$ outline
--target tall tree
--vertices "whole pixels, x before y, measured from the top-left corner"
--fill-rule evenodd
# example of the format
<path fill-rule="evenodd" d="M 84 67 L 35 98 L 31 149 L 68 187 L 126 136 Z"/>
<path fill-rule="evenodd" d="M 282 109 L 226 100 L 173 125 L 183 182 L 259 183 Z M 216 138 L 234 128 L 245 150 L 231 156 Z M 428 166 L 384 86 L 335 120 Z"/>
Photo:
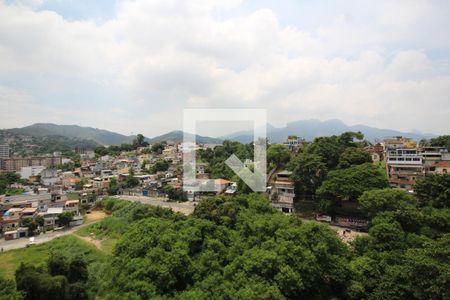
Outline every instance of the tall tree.
<path fill-rule="evenodd" d="M 270 146 L 267 150 L 267 161 L 270 165 L 277 166 L 281 166 L 285 164 L 290 161 L 291 154 L 289 150 L 286 146 L 278 144 L 273 144 L 275 145 L 270 145 Z"/>
<path fill-rule="evenodd" d="M 357 165 L 372 162 L 372 158 L 371 156 L 365 149 L 357 147 L 349 147 L 344 150 L 344 151 L 340 156 L 339 161 L 339 165 L 337 165 L 341 168 L 347 168 L 353 165 Z"/>
<path fill-rule="evenodd" d="M 371 217 L 376 215 L 381 212 L 389 211 L 404 210 L 410 207 L 415 207 L 416 201 L 414 197 L 406 191 L 397 189 L 376 189 L 372 190 L 366 191 L 359 197 L 358 201 L 364 211 Z"/>
<path fill-rule="evenodd" d="M 317 191 L 317 194 L 324 200 L 324 204 L 333 206 L 340 203 L 340 201 L 354 201 L 366 191 L 388 187 L 388 182 L 385 173 L 376 166 L 370 163 L 365 163 L 367 164 L 358 165 L 345 169 L 340 169 L 329 172 L 326 179 Z"/>
<path fill-rule="evenodd" d="M 418 180 L 414 188 L 421 205 L 425 205 L 430 204 L 437 208 L 442 208 L 446 207 L 450 208 L 450 174 L 428 174 L 422 179 Z"/>
<path fill-rule="evenodd" d="M 430 139 L 429 144 L 432 146 L 436 146 L 445 147 L 450 150 L 450 135 L 445 135 Z"/>
<path fill-rule="evenodd" d="M 68 226 L 73 219 L 74 214 L 73 213 L 73 212 L 66 211 L 62 213 L 58 216 L 58 221 L 61 227 L 62 226 Z"/>
<path fill-rule="evenodd" d="M 287 168 L 293 172 L 292 177 L 295 181 L 295 191 L 297 195 L 309 196 L 314 195 L 317 189 L 322 183 L 325 178 L 328 171 L 326 165 L 323 160 L 319 155 L 307 153 L 301 153 L 293 157 Z"/>

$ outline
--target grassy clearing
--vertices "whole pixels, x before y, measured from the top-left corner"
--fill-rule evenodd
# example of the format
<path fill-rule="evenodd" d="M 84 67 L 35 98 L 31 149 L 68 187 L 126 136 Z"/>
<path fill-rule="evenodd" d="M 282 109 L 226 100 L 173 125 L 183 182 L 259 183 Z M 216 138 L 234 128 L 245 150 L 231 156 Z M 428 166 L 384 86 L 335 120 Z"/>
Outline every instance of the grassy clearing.
<path fill-rule="evenodd" d="M 117 228 L 123 228 L 124 225 L 122 220 L 113 216 L 109 216 L 100 222 L 82 228 L 73 233 L 78 236 L 85 241 L 89 242 L 107 254 L 112 254 L 114 248 L 118 241 L 122 235 L 122 232 Z"/>
<path fill-rule="evenodd" d="M 114 248 L 118 242 L 120 240 L 113 238 L 109 239 L 107 239 L 102 241 L 101 243 L 101 247 L 104 252 L 111 255 L 113 252 Z"/>
<path fill-rule="evenodd" d="M 50 253 L 53 251 L 66 254 L 69 256 L 83 254 L 89 262 L 98 261 L 103 261 L 107 259 L 106 253 L 100 251 L 94 246 L 73 236 L 69 235 L 58 238 L 46 243 L 32 246 L 28 248 L 26 248 L 8 251 L 0 254 L 0 277 L 10 279 L 14 279 L 15 271 L 22 262 L 34 265 L 45 265 Z"/>

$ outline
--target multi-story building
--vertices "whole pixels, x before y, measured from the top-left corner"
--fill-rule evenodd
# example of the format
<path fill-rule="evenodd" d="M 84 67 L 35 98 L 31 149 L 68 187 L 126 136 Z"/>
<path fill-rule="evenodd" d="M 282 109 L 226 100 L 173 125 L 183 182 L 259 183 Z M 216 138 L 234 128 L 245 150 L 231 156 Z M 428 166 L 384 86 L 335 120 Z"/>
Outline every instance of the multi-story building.
<path fill-rule="evenodd" d="M 289 136 L 288 136 L 287 140 L 282 144 L 289 148 L 289 150 L 293 151 L 294 152 L 298 152 L 298 151 L 301 147 L 304 141 L 304 140 L 296 136 L 293 135 Z"/>
<path fill-rule="evenodd" d="M 0 158 L 9 158 L 10 156 L 10 149 L 9 145 L 5 144 L 0 144 Z"/>
<path fill-rule="evenodd" d="M 448 154 L 449 154 L 448 149 L 444 147 L 424 146 L 419 149 L 419 152 L 422 157 L 424 164 L 427 169 L 431 166 L 435 164 L 435 163 L 443 160 L 447 160 Z"/>
<path fill-rule="evenodd" d="M 58 171 L 55 169 L 44 169 L 40 174 L 41 178 L 40 179 L 41 184 L 45 186 L 52 186 L 61 181 L 59 176 L 58 175 Z"/>
<path fill-rule="evenodd" d="M 0 158 L 1 162 L 0 165 L 1 169 L 0 171 L 13 172 L 20 172 L 23 167 L 39 166 L 50 167 L 54 167 L 58 165 L 62 164 L 62 156 L 37 156 L 35 157 L 28 157 L 26 158 L 18 157 Z"/>
<path fill-rule="evenodd" d="M 276 179 L 272 182 L 269 188 L 269 195 L 271 202 L 272 206 L 278 209 L 283 212 L 292 213 L 294 209 L 294 200 L 295 196 L 294 185 L 294 181 L 290 179 L 292 172 L 288 171 L 283 171 L 276 174 Z"/>
<path fill-rule="evenodd" d="M 411 189 L 416 182 L 416 180 L 424 176 L 425 172 L 422 157 L 417 149 L 412 148 L 408 149 L 400 148 L 395 149 L 387 150 L 386 155 L 386 166 L 389 182 L 391 186 L 400 188 Z"/>
<path fill-rule="evenodd" d="M 44 218 L 44 229 L 46 230 L 55 228 L 58 224 L 58 216 L 63 213 L 63 207 L 54 207 L 50 208 L 44 212 L 38 214 Z"/>
<path fill-rule="evenodd" d="M 45 167 L 43 166 L 30 166 L 28 167 L 22 167 L 20 171 L 20 175 L 22 179 L 27 179 L 32 176 L 37 176 L 41 174 L 41 172 L 45 170 Z"/>

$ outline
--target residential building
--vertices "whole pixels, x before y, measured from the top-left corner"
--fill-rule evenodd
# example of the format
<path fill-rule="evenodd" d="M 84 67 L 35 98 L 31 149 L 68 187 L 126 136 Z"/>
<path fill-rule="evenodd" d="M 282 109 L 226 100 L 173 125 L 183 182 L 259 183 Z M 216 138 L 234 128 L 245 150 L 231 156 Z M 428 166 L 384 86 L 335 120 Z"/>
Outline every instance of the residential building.
<path fill-rule="evenodd" d="M 4 232 L 3 237 L 4 235 L 5 240 L 10 240 L 17 239 L 19 238 L 28 236 L 28 228 L 26 227 L 19 227 L 15 230 L 13 230 Z"/>
<path fill-rule="evenodd" d="M 304 140 L 294 135 L 290 135 L 292 136 L 288 136 L 287 140 L 282 144 L 289 148 L 290 151 L 294 152 L 298 152 L 298 151 L 301 147 L 304 141 Z"/>
<path fill-rule="evenodd" d="M 4 197 L 0 203 L 0 216 L 2 216 L 8 209 L 13 208 L 22 208 L 33 207 L 37 208 L 38 212 L 46 211 L 50 207 L 64 207 L 65 202 L 67 199 L 67 195 L 54 192 L 52 193 L 44 192 L 46 193 L 28 194 L 9 196 Z"/>
<path fill-rule="evenodd" d="M 389 182 L 392 187 L 411 189 L 418 179 L 425 175 L 425 169 L 423 165 L 423 161 L 418 149 L 414 148 L 395 148 L 391 149 L 388 149 L 386 153 L 386 166 Z"/>
<path fill-rule="evenodd" d="M 237 183 L 235 182 L 233 182 L 226 190 L 224 194 L 228 196 L 232 196 L 236 194 L 237 190 Z"/>
<path fill-rule="evenodd" d="M 58 175 L 58 171 L 55 169 L 44 169 L 40 174 L 40 181 L 42 185 L 47 186 L 52 186 L 60 182 L 60 178 Z"/>
<path fill-rule="evenodd" d="M 294 181 L 290 179 L 292 172 L 288 171 L 283 171 L 276 174 L 276 179 L 271 182 L 271 186 L 269 188 L 269 197 L 271 201 L 272 206 L 278 209 L 283 212 L 288 213 L 292 213 L 294 209 L 294 202 L 295 196 L 294 185 Z"/>
<path fill-rule="evenodd" d="M 370 146 L 369 146 L 365 148 L 372 158 L 372 161 L 376 162 L 385 160 L 384 159 L 384 148 L 382 144 L 381 143 L 377 143 L 377 144 Z"/>
<path fill-rule="evenodd" d="M 3 233 L 15 230 L 20 227 L 20 222 L 22 214 L 23 208 L 9 208 L 3 215 L 0 221 L 0 224 L 2 229 L 2 233 Z"/>
<path fill-rule="evenodd" d="M 37 215 L 38 211 L 38 208 L 36 207 L 27 207 L 23 209 L 22 214 L 22 218 L 33 218 Z"/>
<path fill-rule="evenodd" d="M 107 189 L 111 180 L 114 176 L 106 176 L 104 177 L 97 177 L 93 178 L 92 183 L 93 188 L 98 189 Z"/>
<path fill-rule="evenodd" d="M 32 176 L 36 176 L 40 175 L 42 171 L 46 169 L 46 167 L 42 166 L 30 166 L 28 167 L 22 167 L 20 171 L 21 180 L 22 179 L 28 179 Z"/>
<path fill-rule="evenodd" d="M 38 214 L 44 218 L 44 229 L 46 229 L 46 230 L 55 228 L 58 224 L 58 216 L 63 213 L 63 207 L 53 207 L 55 208 L 50 208 L 46 211 Z"/>
<path fill-rule="evenodd" d="M 0 144 L 0 158 L 9 158 L 10 156 L 10 148 L 8 144 Z"/>
<path fill-rule="evenodd" d="M 440 161 L 438 162 L 437 162 L 429 168 L 429 172 L 439 174 L 450 174 L 450 161 Z"/>
<path fill-rule="evenodd" d="M 217 190 L 217 194 L 220 194 L 224 192 L 232 183 L 231 181 L 224 179 L 215 179 L 214 182 L 214 188 L 216 192 Z"/>
<path fill-rule="evenodd" d="M 54 167 L 62 163 L 62 156 L 36 156 L 34 157 L 25 157 L 27 158 L 18 157 L 0 158 L 1 164 L 0 162 L 1 171 L 12 172 L 20 172 L 23 167 L 37 166 L 50 167 Z"/>
<path fill-rule="evenodd" d="M 65 202 L 64 211 L 74 212 L 74 215 L 79 215 L 79 207 L 80 201 L 78 200 L 68 200 L 66 201 Z"/>
<path fill-rule="evenodd" d="M 449 153 L 447 148 L 443 147 L 425 146 L 420 148 L 419 147 L 419 152 L 426 167 L 433 165 L 434 163 L 445 159 Z"/>
<path fill-rule="evenodd" d="M 63 176 L 62 181 L 62 186 L 65 188 L 71 188 L 75 187 L 76 184 L 81 181 L 81 178 L 78 177 L 73 174 L 71 175 L 73 176 L 66 176 L 68 175 Z"/>

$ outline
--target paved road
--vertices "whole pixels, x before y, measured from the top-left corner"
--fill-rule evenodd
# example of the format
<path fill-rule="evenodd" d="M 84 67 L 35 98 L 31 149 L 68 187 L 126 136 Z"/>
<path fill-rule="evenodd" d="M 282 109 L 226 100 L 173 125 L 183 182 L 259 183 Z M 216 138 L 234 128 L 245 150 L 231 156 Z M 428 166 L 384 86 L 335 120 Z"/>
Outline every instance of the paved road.
<path fill-rule="evenodd" d="M 159 206 L 169 208 L 176 212 L 180 212 L 184 214 L 191 214 L 194 210 L 194 204 L 190 202 L 179 203 L 175 202 L 167 202 L 159 198 L 144 197 L 134 196 L 120 196 L 116 198 L 118 198 L 130 201 L 137 201 L 146 204 L 155 206 Z M 68 229 L 61 231 L 55 231 L 46 233 L 35 237 L 34 244 L 41 244 L 52 240 L 56 238 L 74 233 L 77 230 L 86 226 L 93 224 L 99 221 L 95 221 Z M 25 248 L 30 238 L 21 238 L 19 239 L 6 241 L 3 239 L 0 240 L 0 249 L 3 248 L 3 251 L 7 251 L 21 248 Z"/>
<path fill-rule="evenodd" d="M 73 227 L 72 228 L 60 231 L 54 231 L 39 235 L 35 237 L 34 244 L 41 244 L 52 240 L 56 238 L 74 233 L 77 230 L 86 226 L 91 225 L 99 221 L 87 223 L 79 226 Z M 0 240 L 0 248 L 3 248 L 3 251 L 7 251 L 21 248 L 25 248 L 28 242 L 29 242 L 29 238 L 18 238 L 20 239 L 6 241 L 3 239 Z"/>
<path fill-rule="evenodd" d="M 139 202 L 145 204 L 155 206 L 159 206 L 167 208 L 171 208 L 172 210 L 176 212 L 180 212 L 187 215 L 192 213 L 194 211 L 195 205 L 194 203 L 188 201 L 186 202 L 169 202 L 165 201 L 160 198 L 156 198 L 140 196 L 129 196 L 119 195 L 121 196 L 117 196 L 117 198 L 135 202 Z"/>

